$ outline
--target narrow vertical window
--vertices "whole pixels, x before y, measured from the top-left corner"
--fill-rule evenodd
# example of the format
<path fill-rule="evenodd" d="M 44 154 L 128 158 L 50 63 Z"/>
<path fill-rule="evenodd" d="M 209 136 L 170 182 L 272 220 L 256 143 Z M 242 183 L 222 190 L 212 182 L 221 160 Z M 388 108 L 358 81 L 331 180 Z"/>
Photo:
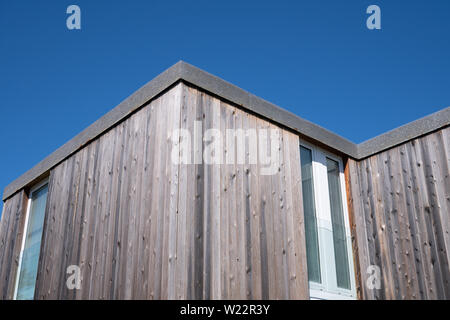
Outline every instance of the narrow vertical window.
<path fill-rule="evenodd" d="M 348 258 L 344 217 L 341 191 L 339 175 L 339 162 L 326 158 L 327 173 L 328 179 L 329 196 L 331 216 L 333 236 L 336 270 L 337 284 L 339 288 L 350 289 L 350 280 Z"/>
<path fill-rule="evenodd" d="M 309 281 L 320 283 L 321 279 L 318 236 L 316 214 L 314 196 L 314 188 L 312 162 L 312 151 L 302 146 L 300 147 L 301 165 L 302 188 L 303 202 L 303 206 L 305 221 L 306 245 L 307 249 L 307 264 Z"/>
<path fill-rule="evenodd" d="M 351 243 L 347 208 L 344 204 L 346 200 L 346 190 L 342 187 L 344 182 L 342 167 L 342 159 L 317 146 L 313 146 L 301 141 L 300 152 L 302 187 L 306 251 L 310 299 L 355 299 L 356 295 L 353 260 L 352 259 Z"/>
<path fill-rule="evenodd" d="M 20 255 L 18 276 L 17 277 L 15 298 L 22 300 L 34 299 L 34 295 L 39 259 L 45 213 L 48 188 L 48 184 L 44 184 L 31 192 L 25 224 L 24 238 Z"/>

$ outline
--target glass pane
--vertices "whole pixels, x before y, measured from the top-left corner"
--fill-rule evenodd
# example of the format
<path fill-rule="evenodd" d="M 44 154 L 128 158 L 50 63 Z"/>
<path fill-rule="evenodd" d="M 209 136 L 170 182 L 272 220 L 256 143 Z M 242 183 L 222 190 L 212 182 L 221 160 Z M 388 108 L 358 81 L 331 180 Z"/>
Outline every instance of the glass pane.
<path fill-rule="evenodd" d="M 337 285 L 341 288 L 350 289 L 349 263 L 348 262 L 347 246 L 345 228 L 342 199 L 339 176 L 339 166 L 338 162 L 328 158 L 326 159 L 330 204 L 332 225 L 334 248 L 336 267 Z"/>
<path fill-rule="evenodd" d="M 320 265 L 319 252 L 318 235 L 316 214 L 314 198 L 313 169 L 312 171 L 312 151 L 302 146 L 300 148 L 301 166 L 302 186 L 303 206 L 305 221 L 305 230 L 307 253 L 307 264 L 309 281 L 321 283 Z"/>
<path fill-rule="evenodd" d="M 33 193 L 31 199 L 31 203 L 29 215 L 23 254 L 22 258 L 17 294 L 17 299 L 26 300 L 34 298 L 34 294 L 39 258 L 45 212 L 48 187 L 47 184 Z"/>

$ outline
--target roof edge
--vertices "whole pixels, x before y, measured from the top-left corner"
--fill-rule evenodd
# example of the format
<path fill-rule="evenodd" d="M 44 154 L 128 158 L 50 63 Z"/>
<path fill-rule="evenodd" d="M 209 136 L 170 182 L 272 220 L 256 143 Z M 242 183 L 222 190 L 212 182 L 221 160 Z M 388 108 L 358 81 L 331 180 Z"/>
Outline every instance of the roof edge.
<path fill-rule="evenodd" d="M 226 81 L 200 69 L 185 62 L 181 61 L 182 71 L 181 79 L 224 99 L 229 101 L 243 108 L 286 127 L 291 129 L 300 134 L 308 137 L 346 155 L 353 157 L 357 157 L 357 145 L 343 137 L 298 116 L 248 92 Z"/>
<path fill-rule="evenodd" d="M 429 133 L 450 125 L 450 107 L 446 108 L 396 128 L 385 133 L 358 144 L 357 160 L 361 160 L 375 154 L 386 150 Z"/>
<path fill-rule="evenodd" d="M 18 191 L 38 180 L 50 170 L 93 140 L 134 112 L 179 81 L 184 81 L 231 102 L 265 118 L 293 130 L 299 134 L 310 138 L 354 159 L 359 160 L 442 127 L 450 124 L 450 107 L 428 116 L 405 125 L 369 140 L 358 145 L 320 126 L 315 124 L 258 97 L 228 82 L 183 61 L 180 61 L 140 88 L 117 106 L 62 146 L 10 184 L 4 189 L 3 202 Z"/>
<path fill-rule="evenodd" d="M 144 105 L 175 83 L 181 78 L 183 63 L 179 62 L 174 65 L 160 74 L 135 92 L 110 111 L 44 159 L 32 168 L 11 183 L 4 189 L 3 200 L 4 201 L 13 195 L 18 191 L 26 187 L 33 182 L 38 180 L 50 170 L 80 149 Z"/>

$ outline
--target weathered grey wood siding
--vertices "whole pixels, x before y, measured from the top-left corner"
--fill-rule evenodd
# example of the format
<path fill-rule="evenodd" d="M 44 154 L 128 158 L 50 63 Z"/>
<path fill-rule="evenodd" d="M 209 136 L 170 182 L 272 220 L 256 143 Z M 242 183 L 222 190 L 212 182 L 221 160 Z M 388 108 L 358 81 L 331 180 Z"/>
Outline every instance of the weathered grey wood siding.
<path fill-rule="evenodd" d="M 24 191 L 16 193 L 16 194 L 5 202 L 0 223 L 0 299 L 12 299 L 14 294 L 14 288 L 23 233 L 26 209 L 27 197 Z"/>
<path fill-rule="evenodd" d="M 347 167 L 350 180 L 349 205 L 353 213 L 353 226 L 359 259 L 359 270 L 361 274 L 360 291 L 363 299 L 450 299 L 450 272 L 449 268 L 450 252 L 449 216 L 450 210 L 450 128 L 447 127 L 431 134 L 411 141 L 358 162 L 350 160 Z M 370 290 L 365 283 L 370 275 L 366 273 L 368 265 L 378 265 L 381 270 L 381 290 Z"/>
<path fill-rule="evenodd" d="M 180 83 L 60 164 L 51 171 L 45 226 L 36 290 L 36 299 L 300 299 L 309 297 L 307 279 L 298 136 L 281 129 L 279 156 L 282 161 L 277 174 L 270 176 L 260 176 L 258 165 L 239 165 L 173 164 L 171 158 L 172 142 L 169 136 L 175 128 L 189 129 L 192 133 L 195 119 L 202 122 L 203 131 L 209 128 L 220 128 L 225 137 L 225 129 L 272 128 L 276 127 L 227 103 L 189 86 Z M 68 290 L 66 286 L 66 270 L 69 265 L 79 265 L 82 273 L 82 290 Z M 205 147 L 205 142 L 195 147 L 195 155 L 201 155 Z"/>

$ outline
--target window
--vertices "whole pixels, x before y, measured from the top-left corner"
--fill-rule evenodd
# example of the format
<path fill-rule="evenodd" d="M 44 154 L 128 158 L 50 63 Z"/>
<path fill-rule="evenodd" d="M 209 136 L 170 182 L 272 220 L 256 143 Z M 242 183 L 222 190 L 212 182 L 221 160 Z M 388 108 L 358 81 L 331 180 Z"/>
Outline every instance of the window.
<path fill-rule="evenodd" d="M 320 265 L 319 248 L 318 237 L 317 222 L 314 198 L 313 171 L 312 168 L 312 151 L 302 146 L 301 147 L 301 168 L 302 184 L 303 204 L 305 219 L 305 228 L 307 243 L 306 241 L 307 249 L 307 260 L 308 276 L 309 280 L 319 283 L 321 283 Z"/>
<path fill-rule="evenodd" d="M 15 299 L 26 300 L 30 300 L 34 298 L 35 285 L 36 281 L 41 244 L 48 189 L 48 183 L 46 182 L 38 185 L 38 186 L 31 190 L 25 221 L 24 238 L 23 238 L 21 250 L 19 258 L 19 263 L 14 296 Z"/>
<path fill-rule="evenodd" d="M 342 162 L 340 158 L 321 149 L 302 142 L 300 146 L 300 154 L 302 181 L 303 206 L 305 221 L 305 231 L 308 274 L 311 299 L 355 299 L 356 295 L 349 223 L 346 203 L 344 178 Z"/>

